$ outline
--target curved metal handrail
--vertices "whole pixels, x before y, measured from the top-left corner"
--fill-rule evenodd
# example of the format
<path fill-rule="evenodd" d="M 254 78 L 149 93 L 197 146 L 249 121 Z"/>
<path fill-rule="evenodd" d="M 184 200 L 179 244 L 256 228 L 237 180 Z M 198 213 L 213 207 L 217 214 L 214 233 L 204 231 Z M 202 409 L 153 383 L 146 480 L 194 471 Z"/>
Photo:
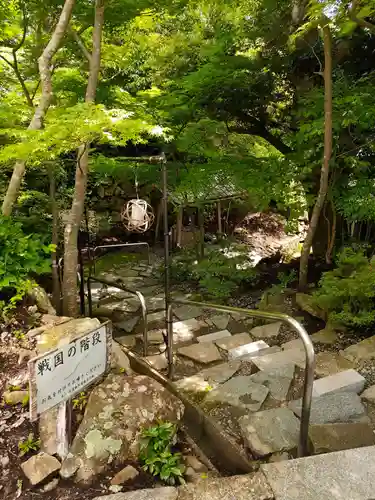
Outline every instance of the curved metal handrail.
<path fill-rule="evenodd" d="M 304 346 L 306 359 L 303 392 L 302 407 L 298 453 L 299 457 L 308 455 L 308 433 L 310 417 L 315 364 L 315 354 L 312 342 L 305 328 L 297 321 L 286 314 L 248 309 L 198 302 L 183 299 L 172 299 L 167 310 L 167 353 L 169 368 L 168 376 L 172 379 L 174 370 L 173 359 L 173 306 L 177 304 L 182 305 L 189 305 L 206 309 L 231 313 L 245 314 L 251 317 L 281 321 L 290 325 L 299 334 Z"/>
<path fill-rule="evenodd" d="M 89 276 L 87 280 L 87 293 L 89 309 L 89 316 L 92 317 L 93 313 L 92 301 L 91 286 L 91 282 L 93 281 L 117 288 L 133 295 L 137 296 L 140 302 L 142 310 L 143 326 L 143 334 L 144 356 L 147 356 L 148 352 L 148 331 L 147 308 L 146 301 L 143 294 L 141 292 L 130 289 L 117 282 L 93 276 Z"/>
<path fill-rule="evenodd" d="M 125 243 L 117 244 L 101 245 L 94 247 L 87 247 L 81 250 L 87 250 L 89 254 L 90 262 L 94 272 L 95 272 L 95 263 L 96 255 L 97 251 L 101 249 L 122 248 L 132 246 L 147 246 L 148 263 L 151 264 L 150 249 L 150 245 L 146 242 L 139 242 L 135 243 Z M 91 255 L 92 252 L 92 257 Z"/>

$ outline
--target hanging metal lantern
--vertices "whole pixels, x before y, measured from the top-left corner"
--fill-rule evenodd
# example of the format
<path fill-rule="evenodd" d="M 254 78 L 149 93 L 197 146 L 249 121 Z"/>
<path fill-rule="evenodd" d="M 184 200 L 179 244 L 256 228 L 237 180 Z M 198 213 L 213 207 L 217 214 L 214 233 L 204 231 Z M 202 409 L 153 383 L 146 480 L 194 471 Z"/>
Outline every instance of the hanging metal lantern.
<path fill-rule="evenodd" d="M 123 223 L 126 229 L 131 232 L 135 232 L 142 233 L 147 231 L 152 225 L 154 221 L 154 215 L 152 207 L 143 199 L 130 199 L 124 207 L 122 211 L 121 216 Z"/>

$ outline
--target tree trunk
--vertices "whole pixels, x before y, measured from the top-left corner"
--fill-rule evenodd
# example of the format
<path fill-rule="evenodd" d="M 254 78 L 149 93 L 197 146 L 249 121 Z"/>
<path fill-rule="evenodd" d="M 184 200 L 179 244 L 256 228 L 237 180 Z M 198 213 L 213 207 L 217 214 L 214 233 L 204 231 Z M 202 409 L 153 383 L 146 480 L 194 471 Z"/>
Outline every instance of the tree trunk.
<path fill-rule="evenodd" d="M 58 215 L 59 215 L 58 210 L 56 199 L 56 183 L 55 174 L 53 166 L 49 166 L 48 169 L 50 192 L 50 203 L 52 219 L 52 243 L 57 249 L 58 243 L 58 228 L 59 224 Z M 54 307 L 59 315 L 61 306 L 60 301 L 61 293 L 57 258 L 57 254 L 55 250 L 51 255 L 52 263 L 52 302 Z"/>
<path fill-rule="evenodd" d="M 30 130 L 40 130 L 43 126 L 44 118 L 53 98 L 52 84 L 51 67 L 52 59 L 58 50 L 60 46 L 69 24 L 73 8 L 75 4 L 75 0 L 66 0 L 58 22 L 50 40 L 39 59 L 39 68 L 42 90 L 40 101 L 31 121 L 28 128 Z M 11 215 L 14 205 L 17 200 L 25 169 L 26 161 L 17 161 L 14 167 L 13 173 L 3 202 L 2 209 L 3 215 L 7 216 Z"/>
<path fill-rule="evenodd" d="M 78 233 L 84 211 L 84 204 L 86 192 L 89 162 L 89 152 L 90 144 L 86 143 L 79 147 L 76 170 L 75 181 L 75 188 L 69 220 L 65 227 L 64 242 L 64 267 L 63 290 L 63 308 L 64 314 L 71 316 L 77 316 L 78 312 L 77 303 L 77 265 L 78 261 L 77 248 Z M 90 60 L 90 69 L 85 100 L 89 103 L 95 103 L 96 92 L 100 70 L 101 52 L 101 42 L 103 29 L 105 4 L 104 0 L 96 0 L 95 7 L 95 20 L 93 34 L 93 43 L 92 52 Z"/>
<path fill-rule="evenodd" d="M 328 22 L 323 28 L 324 52 L 325 61 L 324 74 L 324 86 L 325 90 L 324 109 L 325 114 L 324 137 L 324 156 L 321 171 L 319 192 L 317 198 L 312 214 L 308 231 L 304 243 L 301 255 L 300 263 L 299 286 L 299 290 L 303 290 L 307 287 L 308 269 L 308 261 L 313 240 L 328 190 L 329 174 L 329 167 L 332 151 L 332 44 L 330 28 Z"/>

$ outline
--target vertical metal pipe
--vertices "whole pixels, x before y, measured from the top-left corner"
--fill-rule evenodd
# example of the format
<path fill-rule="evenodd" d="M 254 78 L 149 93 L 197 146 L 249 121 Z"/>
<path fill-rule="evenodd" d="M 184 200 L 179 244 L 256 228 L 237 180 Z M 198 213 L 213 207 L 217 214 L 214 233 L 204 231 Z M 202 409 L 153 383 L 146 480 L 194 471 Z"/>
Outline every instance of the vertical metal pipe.
<path fill-rule="evenodd" d="M 146 357 L 148 354 L 148 329 L 147 312 L 147 308 L 145 299 L 142 293 L 141 293 L 137 291 L 135 292 L 138 297 L 140 301 L 142 310 L 143 326 L 143 346 L 144 356 Z"/>
<path fill-rule="evenodd" d="M 168 378 L 173 379 L 174 374 L 174 370 L 173 347 L 173 305 L 169 304 L 167 311 L 167 335 L 168 343 L 167 347 L 168 367 Z"/>
<path fill-rule="evenodd" d="M 78 250 L 79 268 L 80 281 L 79 285 L 80 289 L 79 291 L 80 301 L 80 308 L 82 316 L 85 316 L 85 299 L 84 278 L 84 270 L 82 252 L 81 248 L 79 246 Z"/>
<path fill-rule="evenodd" d="M 87 291 L 88 303 L 89 313 L 89 317 L 92 317 L 93 313 L 92 301 L 91 286 L 91 276 L 89 276 L 87 280 Z"/>
<path fill-rule="evenodd" d="M 166 331 L 168 336 L 169 326 L 168 311 L 170 300 L 170 265 L 169 242 L 169 236 L 168 213 L 168 187 L 167 168 L 165 156 L 163 153 L 162 166 L 162 173 L 163 195 L 164 234 L 164 260 L 165 298 L 166 329 Z"/>
<path fill-rule="evenodd" d="M 309 454 L 308 445 L 308 435 L 311 409 L 312 393 L 314 379 L 315 363 L 315 354 L 313 345 L 310 337 L 302 325 L 292 317 L 286 317 L 285 321 L 291 325 L 298 333 L 303 343 L 306 357 L 304 382 L 300 426 L 300 433 L 298 451 L 298 457 L 306 456 Z"/>

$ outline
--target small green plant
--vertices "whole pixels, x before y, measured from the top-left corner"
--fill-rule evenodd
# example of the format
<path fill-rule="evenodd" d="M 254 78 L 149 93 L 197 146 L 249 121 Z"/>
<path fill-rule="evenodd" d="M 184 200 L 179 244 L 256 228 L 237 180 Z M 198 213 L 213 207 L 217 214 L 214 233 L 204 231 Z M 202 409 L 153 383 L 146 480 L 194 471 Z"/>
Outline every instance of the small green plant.
<path fill-rule="evenodd" d="M 18 329 L 13 331 L 13 335 L 17 340 L 21 341 L 25 339 L 25 335 L 23 331 Z"/>
<path fill-rule="evenodd" d="M 141 436 L 140 455 L 139 457 L 145 471 L 148 471 L 168 484 L 184 483 L 183 475 L 185 468 L 182 462 L 182 457 L 181 453 L 171 451 L 172 447 L 175 442 L 177 429 L 176 425 L 170 422 L 159 422 L 158 424 L 143 430 Z"/>
<path fill-rule="evenodd" d="M 40 446 L 40 439 L 35 438 L 33 433 L 30 433 L 27 439 L 18 443 L 19 455 L 21 457 L 25 455 L 31 451 L 38 451 L 38 450 Z"/>
<path fill-rule="evenodd" d="M 86 393 L 85 392 L 81 392 L 72 400 L 73 404 L 73 409 L 76 409 L 82 412 L 86 406 L 87 405 L 88 397 Z"/>
<path fill-rule="evenodd" d="M 338 254 L 337 263 L 337 267 L 333 270 L 325 273 L 321 279 L 319 284 L 319 288 L 313 293 L 313 303 L 323 311 L 324 311 L 329 322 L 333 326 L 351 328 L 358 328 L 367 329 L 371 327 L 375 324 L 375 262 L 374 258 L 370 259 L 366 256 L 364 250 L 355 250 L 351 248 L 345 248 L 342 252 Z"/>

